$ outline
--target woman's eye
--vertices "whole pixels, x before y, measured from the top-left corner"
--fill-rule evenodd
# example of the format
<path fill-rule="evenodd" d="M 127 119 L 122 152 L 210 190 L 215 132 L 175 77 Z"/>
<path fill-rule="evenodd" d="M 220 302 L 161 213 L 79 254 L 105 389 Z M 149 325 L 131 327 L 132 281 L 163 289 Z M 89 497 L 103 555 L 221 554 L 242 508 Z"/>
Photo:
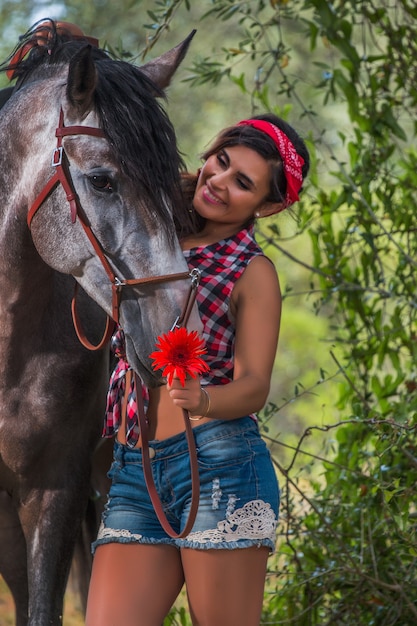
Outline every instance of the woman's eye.
<path fill-rule="evenodd" d="M 247 190 L 249 189 L 249 185 L 244 181 L 239 179 L 237 179 L 237 183 L 239 187 L 245 190 Z"/>
<path fill-rule="evenodd" d="M 217 159 L 220 164 L 225 167 L 227 164 L 227 163 L 226 159 L 224 155 L 220 153 L 220 154 L 217 155 Z"/>
<path fill-rule="evenodd" d="M 103 175 L 92 175 L 94 176 L 89 176 L 89 180 L 91 184 L 96 190 L 112 192 L 113 188 L 112 184 L 110 180 L 107 176 Z"/>

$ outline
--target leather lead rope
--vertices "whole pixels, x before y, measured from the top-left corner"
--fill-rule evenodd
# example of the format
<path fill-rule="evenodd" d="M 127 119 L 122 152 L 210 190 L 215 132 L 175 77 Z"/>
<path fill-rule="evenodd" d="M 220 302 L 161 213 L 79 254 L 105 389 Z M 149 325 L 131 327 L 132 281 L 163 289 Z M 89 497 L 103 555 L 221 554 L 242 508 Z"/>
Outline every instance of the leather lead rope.
<path fill-rule="evenodd" d="M 190 508 L 186 524 L 180 533 L 176 533 L 167 519 L 166 515 L 154 482 L 149 452 L 148 429 L 148 424 L 145 416 L 141 388 L 141 383 L 139 377 L 134 373 L 139 421 L 141 435 L 142 455 L 142 463 L 146 485 L 156 514 L 161 525 L 167 534 L 172 538 L 183 538 L 189 534 L 194 524 L 199 504 L 200 488 L 197 454 L 193 430 L 189 418 L 189 412 L 183 409 L 183 414 L 190 459 L 191 479 L 192 491 Z"/>
<path fill-rule="evenodd" d="M 145 414 L 140 379 L 134 372 L 134 378 L 141 438 L 142 452 L 142 463 L 146 485 L 155 511 L 163 529 L 172 538 L 183 538 L 189 534 L 194 524 L 198 509 L 200 494 L 200 486 L 197 453 L 193 429 L 189 417 L 189 412 L 183 408 L 183 415 L 190 459 L 191 481 L 192 491 L 190 508 L 187 520 L 183 529 L 179 534 L 175 532 L 167 518 L 154 482 L 149 451 L 148 426 Z M 173 327 L 186 326 L 195 300 L 200 277 L 200 272 L 195 269 L 191 271 L 192 282 L 184 311 Z M 128 393 L 127 384 L 124 393 Z"/>

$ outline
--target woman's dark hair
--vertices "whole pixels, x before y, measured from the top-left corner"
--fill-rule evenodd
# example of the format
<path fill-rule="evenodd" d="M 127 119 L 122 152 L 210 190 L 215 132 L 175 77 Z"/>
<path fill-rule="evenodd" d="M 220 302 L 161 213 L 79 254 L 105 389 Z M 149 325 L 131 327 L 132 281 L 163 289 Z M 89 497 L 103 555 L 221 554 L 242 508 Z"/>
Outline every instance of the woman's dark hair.
<path fill-rule="evenodd" d="M 225 129 L 218 135 L 212 144 L 201 156 L 204 161 L 226 148 L 236 146 L 244 146 L 255 151 L 271 164 L 272 172 L 270 192 L 266 200 L 270 202 L 282 202 L 286 196 L 287 184 L 281 156 L 275 143 L 267 134 L 252 127 L 252 126 L 232 126 Z M 309 154 L 305 143 L 294 129 L 286 122 L 272 113 L 251 117 L 251 119 L 262 120 L 273 124 L 283 131 L 294 146 L 297 152 L 305 160 L 302 170 L 303 180 L 307 175 L 310 163 Z M 182 180 L 183 192 L 187 202 L 191 208 L 198 177 L 187 173 Z"/>

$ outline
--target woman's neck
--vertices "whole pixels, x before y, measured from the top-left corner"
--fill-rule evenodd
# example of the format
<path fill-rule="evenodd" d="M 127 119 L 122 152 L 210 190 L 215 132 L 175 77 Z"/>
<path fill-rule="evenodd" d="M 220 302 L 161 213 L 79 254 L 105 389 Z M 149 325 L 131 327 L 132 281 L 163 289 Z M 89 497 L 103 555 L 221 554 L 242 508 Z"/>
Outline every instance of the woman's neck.
<path fill-rule="evenodd" d="M 188 250 L 195 247 L 201 247 L 210 245 L 232 237 L 245 228 L 244 224 L 239 228 L 237 230 L 235 225 L 231 226 L 227 224 L 221 224 L 210 222 L 211 223 L 206 223 L 201 231 L 195 234 L 188 236 L 181 241 L 182 250 Z"/>

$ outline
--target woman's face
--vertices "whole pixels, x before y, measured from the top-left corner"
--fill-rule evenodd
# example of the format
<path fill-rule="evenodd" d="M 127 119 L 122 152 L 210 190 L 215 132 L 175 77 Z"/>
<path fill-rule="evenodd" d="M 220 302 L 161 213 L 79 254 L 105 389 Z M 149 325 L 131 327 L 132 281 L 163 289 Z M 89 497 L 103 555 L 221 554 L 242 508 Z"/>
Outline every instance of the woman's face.
<path fill-rule="evenodd" d="M 239 230 L 258 211 L 266 204 L 265 200 L 270 192 L 271 167 L 267 161 L 255 151 L 245 146 L 233 146 L 224 149 L 208 158 L 202 169 L 198 180 L 193 202 L 195 210 L 204 218 L 209 221 L 226 224 Z"/>

